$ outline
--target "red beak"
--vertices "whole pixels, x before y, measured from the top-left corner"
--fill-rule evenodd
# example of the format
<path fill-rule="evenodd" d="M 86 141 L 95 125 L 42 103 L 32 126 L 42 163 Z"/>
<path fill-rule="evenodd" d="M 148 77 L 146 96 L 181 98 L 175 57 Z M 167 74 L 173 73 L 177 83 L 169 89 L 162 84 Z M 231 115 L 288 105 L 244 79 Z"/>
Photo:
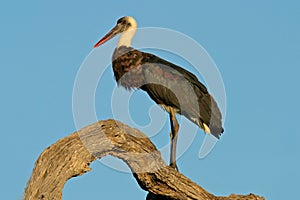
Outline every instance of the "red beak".
<path fill-rule="evenodd" d="M 121 32 L 121 27 L 118 25 L 117 25 L 112 29 L 101 39 L 94 45 L 94 48 L 96 48 L 103 44 L 114 37 L 115 36 L 119 33 Z"/>
<path fill-rule="evenodd" d="M 94 48 L 96 48 L 103 44 L 104 43 L 109 40 L 108 36 L 106 34 L 104 37 L 97 42 L 94 46 Z"/>

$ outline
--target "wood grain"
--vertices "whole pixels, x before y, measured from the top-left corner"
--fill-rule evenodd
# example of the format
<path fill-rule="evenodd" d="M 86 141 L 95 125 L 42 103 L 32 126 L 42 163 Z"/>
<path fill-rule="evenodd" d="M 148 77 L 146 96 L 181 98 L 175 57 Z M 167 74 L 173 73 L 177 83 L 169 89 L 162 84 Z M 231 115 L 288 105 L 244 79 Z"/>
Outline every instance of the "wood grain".
<path fill-rule="evenodd" d="M 41 199 L 46 200 L 58 200 L 62 199 L 62 192 L 64 185 L 70 178 L 82 175 L 91 170 L 90 163 L 97 159 L 107 155 L 111 155 L 121 159 L 129 166 L 134 176 L 141 188 L 149 192 L 146 198 L 150 200 L 167 199 L 181 199 L 216 200 L 261 200 L 265 198 L 253 194 L 245 195 L 231 195 L 227 197 L 218 197 L 208 192 L 198 185 L 183 175 L 167 165 L 163 160 L 160 153 L 145 134 L 122 123 L 114 120 L 105 120 L 90 125 L 58 141 L 54 144 L 44 150 L 36 161 L 32 174 L 27 184 L 23 198 L 25 200 Z"/>

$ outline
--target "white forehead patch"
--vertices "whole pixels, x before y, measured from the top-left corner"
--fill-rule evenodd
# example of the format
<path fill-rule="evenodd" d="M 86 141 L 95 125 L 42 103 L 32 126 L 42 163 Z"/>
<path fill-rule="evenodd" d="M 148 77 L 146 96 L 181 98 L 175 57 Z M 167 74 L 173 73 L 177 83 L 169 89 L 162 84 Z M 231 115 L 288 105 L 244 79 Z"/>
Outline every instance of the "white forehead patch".
<path fill-rule="evenodd" d="M 126 20 L 130 23 L 133 29 L 136 29 L 137 28 L 137 24 L 136 20 L 132 17 L 130 16 L 126 16 Z"/>

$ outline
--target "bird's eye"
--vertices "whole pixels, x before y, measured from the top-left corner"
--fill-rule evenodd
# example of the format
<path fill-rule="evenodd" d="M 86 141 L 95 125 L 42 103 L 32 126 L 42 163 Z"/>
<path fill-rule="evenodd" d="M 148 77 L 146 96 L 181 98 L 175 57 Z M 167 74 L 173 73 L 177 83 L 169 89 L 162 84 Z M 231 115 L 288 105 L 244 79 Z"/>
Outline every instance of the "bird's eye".
<path fill-rule="evenodd" d="M 129 26 L 132 26 L 132 24 L 130 23 L 126 24 Z"/>

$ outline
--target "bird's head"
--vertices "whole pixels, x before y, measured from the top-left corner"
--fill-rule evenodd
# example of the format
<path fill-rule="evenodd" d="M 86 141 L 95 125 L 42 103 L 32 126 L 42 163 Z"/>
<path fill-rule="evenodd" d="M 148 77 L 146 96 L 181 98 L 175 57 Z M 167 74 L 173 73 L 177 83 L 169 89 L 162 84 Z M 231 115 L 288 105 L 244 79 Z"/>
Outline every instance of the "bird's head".
<path fill-rule="evenodd" d="M 110 30 L 107 34 L 94 45 L 94 48 L 98 47 L 104 43 L 111 39 L 120 33 L 125 32 L 131 32 L 131 34 L 134 34 L 137 28 L 137 24 L 135 19 L 134 18 L 129 16 L 125 16 L 125 17 L 120 18 L 117 22 L 116 26 Z"/>

